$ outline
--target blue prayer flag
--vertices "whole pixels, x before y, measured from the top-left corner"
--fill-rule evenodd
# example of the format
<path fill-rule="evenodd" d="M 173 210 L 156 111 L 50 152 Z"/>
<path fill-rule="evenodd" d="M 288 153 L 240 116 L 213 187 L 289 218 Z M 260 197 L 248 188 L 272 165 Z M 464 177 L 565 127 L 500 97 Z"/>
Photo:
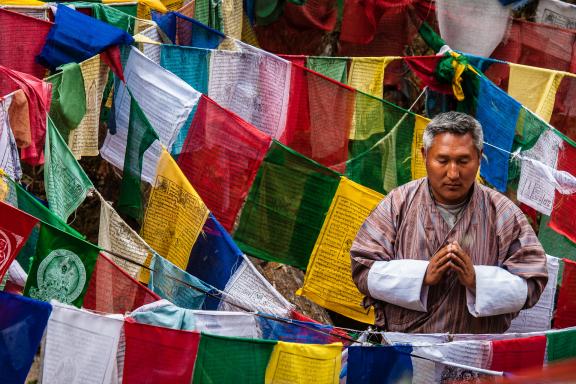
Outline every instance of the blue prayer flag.
<path fill-rule="evenodd" d="M 330 325 L 301 321 L 292 319 L 289 323 L 269 319 L 262 317 L 258 317 L 260 328 L 262 332 L 262 338 L 270 340 L 278 340 L 286 342 L 302 343 L 307 344 L 327 344 L 341 341 L 336 337 L 329 334 L 334 328 Z"/>
<path fill-rule="evenodd" d="M 0 291 L 0 381 L 5 384 L 19 384 L 24 383 L 42 338 L 49 317 L 53 307 L 48 303 L 17 295 L 6 293 Z"/>
<path fill-rule="evenodd" d="M 412 382 L 413 370 L 411 355 L 412 347 L 408 345 L 403 346 L 372 346 L 368 347 L 356 346 L 348 347 L 347 372 L 347 384 L 380 384 Z"/>
<path fill-rule="evenodd" d="M 223 33 L 208 26 L 194 19 L 188 17 L 177 12 L 170 12 L 163 15 L 154 16 L 158 25 L 167 36 L 176 44 L 180 46 L 186 46 L 211 49 L 216 49 L 226 37 Z"/>

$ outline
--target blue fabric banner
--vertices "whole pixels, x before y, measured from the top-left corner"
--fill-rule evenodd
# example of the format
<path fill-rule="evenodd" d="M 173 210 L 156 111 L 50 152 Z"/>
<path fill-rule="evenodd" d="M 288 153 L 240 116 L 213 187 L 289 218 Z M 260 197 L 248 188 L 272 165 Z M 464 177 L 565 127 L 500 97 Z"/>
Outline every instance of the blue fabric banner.
<path fill-rule="evenodd" d="M 4 384 L 19 384 L 24 383 L 42 338 L 49 317 L 53 307 L 48 303 L 22 296 L 6 293 L 0 291 L 0 381 Z"/>
<path fill-rule="evenodd" d="M 377 384 L 412 383 L 413 371 L 412 360 L 410 354 L 412 351 L 412 346 L 374 346 L 366 347 L 354 346 L 348 348 L 347 373 L 347 384 Z"/>

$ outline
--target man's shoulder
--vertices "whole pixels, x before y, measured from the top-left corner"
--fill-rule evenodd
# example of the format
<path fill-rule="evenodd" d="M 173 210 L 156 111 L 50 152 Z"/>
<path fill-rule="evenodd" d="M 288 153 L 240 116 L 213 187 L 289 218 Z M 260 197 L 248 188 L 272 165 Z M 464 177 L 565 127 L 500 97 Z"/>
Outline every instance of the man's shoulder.
<path fill-rule="evenodd" d="M 496 213 L 500 214 L 508 212 L 512 214 L 521 212 L 520 208 L 509 198 L 500 192 L 496 190 L 481 184 L 476 183 L 477 188 L 478 187 L 480 194 L 485 201 L 487 205 L 493 209 Z"/>
<path fill-rule="evenodd" d="M 413 180 L 407 183 L 393 189 L 387 196 L 395 196 L 393 197 L 399 196 L 404 197 L 415 192 L 426 182 L 427 178 L 425 177 L 419 179 Z"/>

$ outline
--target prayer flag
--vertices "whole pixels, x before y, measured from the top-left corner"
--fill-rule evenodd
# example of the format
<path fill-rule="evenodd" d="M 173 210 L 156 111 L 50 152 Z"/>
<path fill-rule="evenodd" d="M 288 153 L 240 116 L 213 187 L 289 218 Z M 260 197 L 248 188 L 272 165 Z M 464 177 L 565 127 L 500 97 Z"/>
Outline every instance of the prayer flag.
<path fill-rule="evenodd" d="M 125 356 L 122 382 L 126 384 L 139 383 L 159 383 L 190 384 L 200 341 L 200 333 L 183 331 L 143 324 L 136 323 L 128 319 L 124 325 L 126 342 Z"/>
<path fill-rule="evenodd" d="M 322 56 L 309 56 L 305 58 L 305 66 L 311 70 L 319 73 L 340 83 L 347 84 L 348 80 L 348 72 L 347 68 L 349 59 L 345 58 Z"/>
<path fill-rule="evenodd" d="M 252 256 L 271 261 L 275 261 L 295 266 L 302 269 L 306 267 L 315 242 L 321 229 L 324 218 L 339 183 L 339 174 L 303 156 L 278 142 L 274 141 L 261 165 L 241 214 L 239 224 L 234 237 L 241 249 Z"/>
<path fill-rule="evenodd" d="M 131 95 L 130 114 L 128 128 L 127 143 L 124 160 L 122 180 L 118 205 L 118 209 L 136 220 L 141 221 L 142 217 L 142 210 L 141 177 L 144 154 L 155 140 L 159 140 L 158 134 L 154 131 L 147 118 L 135 99 Z"/>
<path fill-rule="evenodd" d="M 184 145 L 178 159 L 179 166 L 212 213 L 227 230 L 231 231 L 240 209 L 245 200 L 260 165 L 270 145 L 271 138 L 240 118 L 236 115 L 224 109 L 206 96 L 202 96 L 197 108 Z"/>
<path fill-rule="evenodd" d="M 190 309 L 201 309 L 203 305 L 206 293 L 212 291 L 211 287 L 205 284 L 197 278 L 184 271 L 160 256 L 154 254 L 150 266 L 151 270 L 149 284 L 150 289 L 162 298 L 166 299 L 180 307 Z"/>
<path fill-rule="evenodd" d="M 53 70 L 63 64 L 74 62 L 79 63 L 115 45 L 129 45 L 134 42 L 133 38 L 125 32 L 106 23 L 85 15 L 62 4 L 58 4 L 55 22 L 46 38 L 46 42 L 41 52 L 37 57 L 38 62 Z M 78 34 L 79 29 L 84 33 Z"/>
<path fill-rule="evenodd" d="M 123 314 L 131 311 L 146 304 L 159 300 L 159 296 L 138 282 L 124 271 L 111 260 L 104 255 L 100 254 L 97 259 L 84 299 L 83 308 L 108 313 Z"/>
<path fill-rule="evenodd" d="M 415 180 L 426 176 L 427 174 L 425 162 L 421 149 L 423 148 L 423 136 L 426 125 L 431 121 L 424 117 L 419 115 L 415 115 L 414 135 L 412 142 L 411 168 L 412 180 Z"/>
<path fill-rule="evenodd" d="M 294 64 L 291 67 L 292 74 L 291 78 L 287 120 L 285 130 L 279 141 L 303 155 L 325 166 L 340 172 L 344 171 L 348 154 L 348 142 L 353 121 L 356 90 L 351 88 L 301 66 Z"/>
<path fill-rule="evenodd" d="M 141 271 L 141 266 L 154 252 L 151 248 L 118 214 L 108 202 L 101 198 L 100 223 L 99 222 L 98 244 L 101 249 L 119 254 L 133 261 L 132 263 L 106 252 L 105 253 L 111 260 L 125 272 L 134 279 L 138 279 Z"/>
<path fill-rule="evenodd" d="M 216 49 L 226 37 L 223 33 L 199 21 L 176 12 L 176 35 L 175 44 L 184 46 L 188 46 L 200 48 Z"/>
<path fill-rule="evenodd" d="M 209 285 L 219 290 L 224 290 L 230 278 L 238 266 L 243 261 L 242 252 L 235 243 L 230 235 L 221 225 L 211 213 L 208 218 L 202 229 L 202 234 L 194 244 L 186 269 L 187 272 Z M 206 309 L 217 310 L 220 301 L 212 297 L 207 297 L 204 305 Z"/>
<path fill-rule="evenodd" d="M 355 346 L 348 347 L 347 374 L 347 384 L 356 384 L 367 383 L 365 384 L 412 382 L 414 373 L 414 369 L 411 357 L 412 349 L 411 345 L 400 345 L 396 346 L 373 346 L 369 347 Z"/>
<path fill-rule="evenodd" d="M 35 58 L 40 52 L 44 44 L 49 31 L 53 25 L 51 22 L 42 20 L 9 10 L 4 8 L 0 8 L 0 63 L 5 66 L 31 75 L 37 78 L 42 78 L 46 72 L 45 68 L 36 62 Z M 6 95 L 15 89 L 4 79 L 0 79 L 0 95 Z"/>
<path fill-rule="evenodd" d="M 45 301 L 56 299 L 62 303 L 75 305 L 77 307 L 81 306 L 99 253 L 99 249 L 86 241 L 74 237 L 48 225 L 42 225 L 40 231 L 33 262 L 31 266 L 24 291 L 24 295 L 37 299 Z"/>
<path fill-rule="evenodd" d="M 350 248 L 362 224 L 370 213 L 382 199 L 382 195 L 347 179 L 342 177 L 313 250 L 306 273 L 303 286 L 297 293 L 326 308 L 359 321 L 370 323 L 374 322 L 374 308 L 364 308 L 362 302 L 364 295 L 359 292 L 352 279 L 350 261 Z"/>
<path fill-rule="evenodd" d="M 547 122 L 550 122 L 555 102 L 557 90 L 564 76 L 563 72 L 528 66 L 521 66 L 510 62 L 510 75 L 508 87 L 508 94 L 518 101 L 524 106 Z"/>
<path fill-rule="evenodd" d="M 61 135 L 65 142 L 68 142 L 70 133 L 77 127 L 85 115 L 86 109 L 86 98 L 84 82 L 80 66 L 75 63 L 64 64 L 57 69 L 62 71 L 46 79 L 52 84 L 52 99 L 50 107 L 50 117 Z"/>
<path fill-rule="evenodd" d="M 117 355 L 124 321 L 122 316 L 105 316 L 89 312 L 55 302 L 53 302 L 53 310 L 48 323 L 43 351 L 42 368 L 42 382 L 48 384 L 87 382 L 91 381 L 106 384 L 112 384 L 117 382 Z"/>
<path fill-rule="evenodd" d="M 22 176 L 22 172 L 17 145 L 13 132 L 8 111 L 9 105 L 11 105 L 12 99 L 5 98 L 4 100 L 0 101 L 0 153 L 3 153 L 0 157 L 0 169 L 13 180 L 19 180 Z"/>
<path fill-rule="evenodd" d="M 331 334 L 333 330 L 333 326 L 329 325 L 306 321 L 302 321 L 293 319 L 286 321 L 271 319 L 261 315 L 258 319 L 259 325 L 262 332 L 262 338 L 270 340 L 280 340 L 286 342 L 309 344 L 328 344 L 337 342 L 341 339 Z"/>
<path fill-rule="evenodd" d="M 37 219 L 20 210 L 0 201 L 0 282 L 18 253 L 28 239 L 34 226 L 38 223 Z"/>
<path fill-rule="evenodd" d="M 384 76 L 387 65 L 397 58 L 391 57 L 353 57 L 351 61 L 349 76 L 347 84 L 351 87 L 357 90 L 379 98 L 384 97 L 384 92 L 383 88 L 384 84 Z"/>
<path fill-rule="evenodd" d="M 201 338 L 195 365 L 193 381 L 196 384 L 227 383 L 248 384 L 265 382 L 266 368 L 277 341 L 237 338 L 218 336 L 203 333 Z"/>
<path fill-rule="evenodd" d="M 142 238 L 156 251 L 179 268 L 186 269 L 190 252 L 208 216 L 208 209 L 167 151 L 163 149 L 157 169 L 156 181 L 150 195 L 141 232 Z"/>
<path fill-rule="evenodd" d="M 342 343 L 337 343 L 324 345 L 291 343 L 279 341 L 274 348 L 266 371 L 265 384 L 298 383 L 337 384 L 339 380 L 341 361 Z"/>
<path fill-rule="evenodd" d="M 48 129 L 45 146 L 45 162 L 44 173 L 46 192 L 50 209 L 65 222 L 85 199 L 87 195 L 94 187 L 92 183 L 73 155 L 50 118 L 48 118 Z"/>
<path fill-rule="evenodd" d="M 526 369 L 543 367 L 544 361 L 544 357 L 546 349 L 546 336 L 542 335 L 540 336 L 527 337 L 504 340 L 496 340 L 492 341 L 492 361 L 489 369 L 496 371 L 514 372 Z"/>
<path fill-rule="evenodd" d="M 576 212 L 576 194 L 562 194 L 558 191 L 555 191 L 554 208 L 551 215 L 549 224 L 552 229 L 576 243 L 576 215 L 568 214 L 571 212 Z M 576 175 L 576 148 L 567 142 L 564 142 L 558 155 L 557 170 L 567 172 L 571 175 Z"/>
<path fill-rule="evenodd" d="M 211 50 L 180 46 L 163 44 L 161 48 L 160 65 L 176 75 L 200 93 L 204 94 L 208 93 L 209 66 L 211 54 Z"/>
<path fill-rule="evenodd" d="M 576 329 L 570 329 L 570 330 L 551 332 L 546 334 L 547 344 L 546 354 L 548 363 L 566 359 L 573 359 L 576 355 Z"/>
<path fill-rule="evenodd" d="M 558 299 L 554 321 L 554 328 L 564 328 L 576 326 L 576 262 L 564 258 L 564 269 L 562 277 L 562 281 L 559 292 Z"/>
<path fill-rule="evenodd" d="M 0 292 L 0 329 L 0 370 L 3 383 L 24 383 L 34 360 L 52 309 L 50 304 L 28 298 L 23 296 Z"/>
<path fill-rule="evenodd" d="M 576 260 L 576 244 L 566 237 L 558 233 L 549 226 L 550 217 L 542 215 L 539 227 L 538 238 L 547 254 L 554 255 L 559 258 L 564 258 L 572 260 Z"/>

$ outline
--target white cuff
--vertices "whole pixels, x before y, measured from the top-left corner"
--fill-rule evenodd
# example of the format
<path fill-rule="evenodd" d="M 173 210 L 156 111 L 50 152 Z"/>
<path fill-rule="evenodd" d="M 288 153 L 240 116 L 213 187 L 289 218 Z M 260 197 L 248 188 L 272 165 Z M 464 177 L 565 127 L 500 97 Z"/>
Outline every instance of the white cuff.
<path fill-rule="evenodd" d="M 383 301 L 416 311 L 426 312 L 427 308 L 428 286 L 423 286 L 423 281 L 429 262 L 422 260 L 414 260 L 406 259 L 404 260 L 378 261 L 373 264 L 369 271 L 367 282 L 369 292 L 371 297 Z"/>
<path fill-rule="evenodd" d="M 497 266 L 490 266 L 481 265 L 474 266 L 476 277 L 476 291 L 475 295 L 467 288 L 466 293 L 468 311 L 475 317 L 483 317 L 518 312 L 522 309 L 527 299 L 528 291 L 527 282 L 522 278 L 513 274 L 502 268 Z"/>

